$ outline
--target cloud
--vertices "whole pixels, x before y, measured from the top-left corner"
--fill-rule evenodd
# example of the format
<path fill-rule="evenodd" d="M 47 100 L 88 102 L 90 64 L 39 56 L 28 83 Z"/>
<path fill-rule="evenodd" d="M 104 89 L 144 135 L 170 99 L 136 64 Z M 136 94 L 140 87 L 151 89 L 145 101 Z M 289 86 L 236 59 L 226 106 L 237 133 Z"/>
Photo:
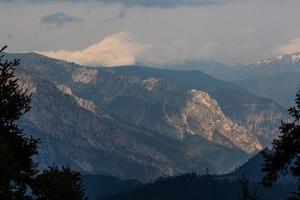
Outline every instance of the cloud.
<path fill-rule="evenodd" d="M 136 6 L 155 7 L 165 7 L 184 6 L 195 6 L 209 4 L 216 4 L 225 3 L 231 1 L 236 1 L 234 0 L 97 0 L 107 3 L 113 3 L 113 2 L 117 3 L 121 3 L 126 6 Z"/>
<path fill-rule="evenodd" d="M 40 22 L 46 25 L 50 28 L 55 28 L 60 27 L 66 24 L 67 23 L 77 22 L 81 22 L 83 20 L 75 16 L 71 16 L 63 12 L 58 12 L 53 14 L 47 15 L 42 17 Z"/>
<path fill-rule="evenodd" d="M 122 32 L 115 34 L 111 35 L 105 38 L 101 41 L 83 50 L 75 51 L 63 51 L 65 50 L 57 51 L 52 51 L 36 52 L 53 58 L 65 60 L 73 62 L 84 65 L 97 66 L 109 66 L 128 65 L 136 63 L 136 57 L 145 50 L 149 46 L 146 44 L 142 44 L 137 42 L 133 34 L 126 32 Z"/>
<path fill-rule="evenodd" d="M 115 20 L 122 19 L 126 18 L 127 14 L 127 10 L 125 9 L 119 9 L 117 15 L 106 20 L 106 22 L 111 22 Z"/>
<path fill-rule="evenodd" d="M 244 1 L 242 0 L 65 0 L 65 2 L 93 2 L 114 3 L 118 3 L 122 4 L 126 6 L 135 6 L 154 7 L 164 7 L 185 6 L 198 6 L 210 4 L 221 4 L 234 1 Z M 19 1 L 36 3 L 51 2 L 61 2 L 61 0 L 18 0 Z M 0 0 L 0 2 L 17 2 L 17 0 L 4 0 Z"/>
<path fill-rule="evenodd" d="M 118 13 L 119 14 L 115 17 L 119 19 L 122 18 L 126 18 L 127 12 L 125 9 L 119 9 Z"/>
<path fill-rule="evenodd" d="M 241 27 L 240 32 L 247 34 L 252 34 L 256 32 L 256 29 L 254 28 L 242 28 Z"/>
<path fill-rule="evenodd" d="M 209 41 L 201 45 L 194 45 L 192 41 L 188 39 L 178 39 L 166 44 L 153 44 L 148 48 L 141 54 L 139 55 L 137 59 L 139 63 L 147 65 L 154 65 L 156 66 L 178 64 L 182 64 L 186 62 L 186 61 L 202 59 L 209 59 L 220 46 L 215 42 Z"/>
<path fill-rule="evenodd" d="M 277 48 L 276 52 L 280 54 L 280 55 L 289 54 L 300 52 L 300 37 L 298 38 L 296 38 L 290 41 L 286 44 L 281 45 Z"/>
<path fill-rule="evenodd" d="M 164 65 L 181 64 L 190 60 L 205 59 L 209 59 L 220 46 L 215 42 L 207 42 L 199 46 L 193 46 L 193 42 L 188 39 L 180 39 L 174 40 L 169 43 L 162 44 L 155 43 L 153 44 L 138 42 L 134 34 L 127 32 L 121 32 L 108 36 L 101 41 L 85 49 L 77 51 L 67 51 L 63 50 L 57 51 L 48 51 L 36 52 L 46 56 L 77 63 L 82 65 L 91 66 L 104 66 L 111 67 L 115 66 L 136 64 L 153 65 L 157 65 L 159 66 Z"/>

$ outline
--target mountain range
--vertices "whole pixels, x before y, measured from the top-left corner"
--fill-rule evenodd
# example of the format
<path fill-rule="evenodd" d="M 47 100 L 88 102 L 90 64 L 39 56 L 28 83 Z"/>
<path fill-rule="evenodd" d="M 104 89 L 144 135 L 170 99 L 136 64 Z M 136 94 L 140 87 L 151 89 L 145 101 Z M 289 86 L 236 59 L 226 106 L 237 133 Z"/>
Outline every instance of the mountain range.
<path fill-rule="evenodd" d="M 270 58 L 247 64 L 236 64 L 228 65 L 216 62 L 202 61 L 192 61 L 176 66 L 172 66 L 172 68 L 183 69 L 193 69 L 202 71 L 218 79 L 233 82 L 249 91 L 257 96 L 268 98 L 273 100 L 287 108 L 294 104 L 294 98 L 295 94 L 299 88 L 300 80 L 300 53 L 294 53 Z"/>
<path fill-rule="evenodd" d="M 289 176 L 282 177 L 274 184 L 268 188 L 262 186 L 261 181 L 264 174 L 260 171 L 264 160 L 261 154 L 257 154 L 233 172 L 229 174 L 219 175 L 210 175 L 209 172 L 200 176 L 195 173 L 190 173 L 172 177 L 160 178 L 154 181 L 146 183 L 141 183 L 130 189 L 117 192 L 113 192 L 107 195 L 98 195 L 98 199 L 105 200 L 116 200 L 120 199 L 129 200 L 137 200 L 141 199 L 154 200 L 158 199 L 173 200 L 189 199 L 190 200 L 204 199 L 215 200 L 223 199 L 227 200 L 238 199 L 242 199 L 243 193 L 242 195 L 243 190 L 242 186 L 246 187 L 248 194 L 252 196 L 255 199 L 274 200 L 287 199 L 290 194 L 297 189 L 296 179 Z"/>
<path fill-rule="evenodd" d="M 198 175 L 195 173 L 189 173 L 171 177 L 159 178 L 154 181 L 144 183 L 136 180 L 124 180 L 108 176 L 92 175 L 83 175 L 83 179 L 87 189 L 86 192 L 87 197 L 92 200 L 101 199 L 108 199 L 106 200 L 116 199 L 183 199 L 187 198 L 192 200 L 195 199 L 208 199 L 212 200 L 225 199 L 241 199 L 241 180 L 248 180 L 249 182 L 248 189 L 252 195 L 256 194 L 261 199 L 267 200 L 280 199 L 286 199 L 290 193 L 296 190 L 297 186 L 297 180 L 290 175 L 284 176 L 280 176 L 279 180 L 270 188 L 263 187 L 260 183 L 264 174 L 263 174 L 261 170 L 264 159 L 262 155 L 259 153 L 252 157 L 245 163 L 229 174 L 217 175 L 211 175 L 209 171 L 203 175 Z"/>
<path fill-rule="evenodd" d="M 103 174 L 126 178 L 134 178 L 142 180 L 154 179 L 159 176 L 169 176 L 191 171 L 205 173 L 208 168 L 211 173 L 222 173 L 229 172 L 239 166 L 251 156 L 269 144 L 278 133 L 277 128 L 281 120 L 286 118 L 285 108 L 270 99 L 255 96 L 235 83 L 219 80 L 199 71 L 185 71 L 167 70 L 136 66 L 126 66 L 109 68 L 80 66 L 76 64 L 50 58 L 32 53 L 26 54 L 6 54 L 7 58 L 21 58 L 21 64 L 17 69 L 17 74 L 20 80 L 20 85 L 32 94 L 32 109 L 20 122 L 26 133 L 41 138 L 40 155 L 37 159 L 42 169 L 54 162 L 60 165 L 68 164 L 84 173 L 91 174 Z"/>

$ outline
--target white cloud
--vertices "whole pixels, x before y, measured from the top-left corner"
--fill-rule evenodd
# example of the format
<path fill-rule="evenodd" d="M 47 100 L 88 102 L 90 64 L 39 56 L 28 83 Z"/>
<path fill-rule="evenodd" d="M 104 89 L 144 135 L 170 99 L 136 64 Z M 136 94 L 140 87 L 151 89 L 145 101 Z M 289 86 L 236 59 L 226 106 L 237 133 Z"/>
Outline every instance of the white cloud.
<path fill-rule="evenodd" d="M 116 34 L 111 35 L 105 38 L 101 41 L 83 50 L 75 51 L 67 51 L 63 50 L 57 51 L 49 51 L 37 52 L 39 53 L 53 58 L 65 60 L 77 63 L 82 65 L 99 66 L 111 66 L 126 65 L 135 64 L 137 55 L 144 51 L 148 46 L 147 44 L 143 44 L 136 41 L 134 35 L 128 32 L 121 32 Z"/>
<path fill-rule="evenodd" d="M 76 51 L 68 51 L 64 50 L 54 51 L 42 51 L 36 52 L 46 56 L 77 63 L 82 65 L 91 66 L 104 66 L 108 67 L 124 65 L 129 65 L 138 63 L 148 65 L 160 65 L 181 64 L 189 60 L 206 59 L 211 58 L 215 51 L 220 46 L 215 42 L 207 42 L 201 45 L 195 45 L 190 39 L 177 39 L 170 42 L 161 44 L 157 43 L 147 43 L 137 42 L 135 35 L 128 32 L 122 32 L 108 36 L 101 41 L 85 49 Z"/>
<path fill-rule="evenodd" d="M 286 54 L 290 54 L 298 52 L 300 52 L 300 37 L 298 38 L 296 38 L 292 40 L 285 44 L 281 45 L 277 48 L 277 53 L 282 54 L 280 55 Z"/>
<path fill-rule="evenodd" d="M 202 59 L 202 57 L 212 60 L 223 62 L 229 64 L 237 62 L 247 63 L 278 55 L 276 51 L 278 44 L 284 44 L 296 36 L 300 36 L 300 14 L 299 10 L 300 0 L 288 0 L 284 1 L 272 0 L 248 0 L 216 5 L 194 6 L 177 6 L 166 9 L 158 7 L 123 6 L 119 4 L 94 2 L 78 1 L 74 3 L 70 1 L 53 0 L 48 3 L 19 3 L 24 0 L 16 0 L 16 3 L 0 3 L 0 26 L 6 28 L 0 31 L 0 36 L 9 47 L 10 52 L 19 52 L 71 50 L 82 50 L 107 36 L 124 30 L 136 34 L 139 40 L 138 44 L 150 43 L 152 47 L 133 55 L 137 62 L 143 61 L 148 63 L 167 62 L 180 62 L 189 57 Z M 40 23 L 45 14 L 57 13 L 59 11 L 81 19 L 81 23 L 75 23 L 79 20 L 68 21 L 62 26 L 50 30 Z M 13 34 L 13 39 L 7 39 L 9 34 Z M 167 49 L 171 55 L 166 54 Z M 160 53 L 152 49 L 158 49 Z"/>

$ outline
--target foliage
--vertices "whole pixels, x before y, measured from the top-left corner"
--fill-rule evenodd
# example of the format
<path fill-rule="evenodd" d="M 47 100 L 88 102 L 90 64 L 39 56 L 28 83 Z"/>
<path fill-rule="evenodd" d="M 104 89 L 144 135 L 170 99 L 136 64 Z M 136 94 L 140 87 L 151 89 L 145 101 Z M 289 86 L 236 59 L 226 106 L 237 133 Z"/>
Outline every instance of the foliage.
<path fill-rule="evenodd" d="M 37 172 L 36 164 L 33 162 L 32 157 L 38 153 L 37 146 L 40 140 L 30 137 L 26 137 L 17 124 L 17 120 L 23 115 L 30 110 L 30 102 L 31 96 L 27 95 L 27 91 L 19 88 L 18 81 L 14 73 L 16 65 L 20 65 L 18 58 L 10 62 L 7 60 L 3 60 L 3 54 L 0 58 L 0 173 L 0 199 L 10 200 L 11 199 L 16 199 L 20 200 L 25 199 L 31 199 L 27 192 Z M 0 50 L 1 53 L 6 47 L 5 47 Z"/>
<path fill-rule="evenodd" d="M 84 200 L 84 188 L 82 184 L 80 173 L 71 170 L 68 166 L 64 167 L 60 170 L 56 167 L 50 167 L 41 174 L 38 175 L 37 164 L 33 162 L 33 156 L 38 154 L 37 146 L 41 140 L 25 136 L 22 129 L 18 125 L 18 120 L 26 113 L 30 110 L 31 95 L 28 94 L 28 90 L 22 88 L 19 84 L 19 80 L 15 74 L 15 67 L 19 65 L 20 59 L 14 59 L 13 61 L 3 60 L 4 54 L 0 58 L 0 200 L 30 200 L 34 199 L 39 200 Z M 6 46 L 0 50 L 1 54 L 6 48 Z"/>
<path fill-rule="evenodd" d="M 84 186 L 83 186 L 80 173 L 73 171 L 70 167 L 66 166 L 67 167 L 62 167 L 62 170 L 55 166 L 50 167 L 41 174 L 37 176 L 35 185 L 33 188 L 33 192 L 37 199 L 38 200 L 80 200 L 84 199 Z"/>
<path fill-rule="evenodd" d="M 240 183 L 242 190 L 242 196 L 241 200 L 257 200 L 258 198 L 257 192 L 255 189 L 254 194 L 251 194 L 251 192 L 249 188 L 249 183 L 250 183 L 249 179 L 245 178 L 245 177 L 244 175 L 241 181 L 240 179 Z"/>
<path fill-rule="evenodd" d="M 292 174 L 294 176 L 298 179 L 299 183 L 298 191 L 292 194 L 292 196 L 288 199 L 296 200 L 300 200 L 300 91 L 298 91 L 296 95 L 295 103 L 296 105 L 292 107 L 288 110 L 292 120 L 291 122 L 282 122 L 280 128 L 281 135 L 273 141 L 272 146 L 272 150 L 270 151 L 266 149 L 263 152 L 265 162 L 263 165 L 263 171 L 265 174 L 262 181 L 263 185 L 268 187 L 278 180 L 279 176 L 282 175 Z"/>
<path fill-rule="evenodd" d="M 199 176 L 193 173 L 174 177 L 160 178 L 153 182 L 140 186 L 133 190 L 101 198 L 100 200 L 174 200 L 181 200 L 185 199 L 192 200 L 238 200 L 243 196 L 239 179 L 239 177 L 213 176 L 208 175 L 204 176 Z M 292 186 L 288 184 L 284 185 L 275 185 L 266 191 L 258 182 L 249 182 L 249 188 L 257 188 L 257 191 L 260 195 L 260 199 L 267 200 L 284 199 L 288 193 L 292 190 Z M 255 198 L 258 196 L 254 194 Z"/>

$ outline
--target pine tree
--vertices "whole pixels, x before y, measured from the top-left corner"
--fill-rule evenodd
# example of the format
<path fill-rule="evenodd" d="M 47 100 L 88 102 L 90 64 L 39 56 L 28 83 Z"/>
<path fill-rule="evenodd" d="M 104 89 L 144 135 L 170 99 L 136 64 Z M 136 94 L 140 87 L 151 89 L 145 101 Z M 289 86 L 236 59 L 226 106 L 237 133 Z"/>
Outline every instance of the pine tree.
<path fill-rule="evenodd" d="M 27 94 L 27 92 L 20 88 L 18 84 L 18 80 L 15 75 L 15 67 L 19 65 L 20 60 L 16 59 L 12 61 L 4 60 L 4 54 L 0 58 L 0 199 L 11 200 L 24 200 L 31 199 L 30 195 L 28 195 L 29 187 L 33 180 L 37 172 L 36 164 L 33 162 L 32 157 L 38 153 L 37 146 L 40 140 L 30 137 L 26 137 L 23 133 L 22 129 L 20 129 L 17 123 L 21 116 L 30 110 L 30 105 L 31 96 Z M 6 46 L 0 50 L 0 54 L 5 50 Z"/>
<path fill-rule="evenodd" d="M 263 172 L 265 172 L 265 176 L 263 177 L 262 184 L 267 187 L 270 187 L 277 180 L 280 175 L 285 175 L 290 174 L 297 178 L 299 183 L 297 192 L 293 193 L 289 200 L 300 200 L 300 91 L 298 91 L 296 95 L 295 103 L 296 105 L 288 109 L 292 122 L 282 122 L 280 128 L 281 135 L 273 141 L 271 150 L 266 149 L 262 152 L 265 159 L 263 166 Z"/>
<path fill-rule="evenodd" d="M 241 200 L 257 200 L 258 198 L 257 192 L 255 189 L 254 194 L 251 194 L 249 184 L 249 179 L 247 179 L 244 175 L 240 181 L 239 180 L 242 191 L 242 195 Z"/>
<path fill-rule="evenodd" d="M 37 176 L 35 185 L 33 188 L 33 192 L 37 199 L 38 200 L 84 200 L 85 198 L 84 190 L 85 190 L 82 182 L 80 173 L 74 171 L 68 166 L 62 168 L 62 170 L 55 166 L 50 167 L 41 174 Z"/>

